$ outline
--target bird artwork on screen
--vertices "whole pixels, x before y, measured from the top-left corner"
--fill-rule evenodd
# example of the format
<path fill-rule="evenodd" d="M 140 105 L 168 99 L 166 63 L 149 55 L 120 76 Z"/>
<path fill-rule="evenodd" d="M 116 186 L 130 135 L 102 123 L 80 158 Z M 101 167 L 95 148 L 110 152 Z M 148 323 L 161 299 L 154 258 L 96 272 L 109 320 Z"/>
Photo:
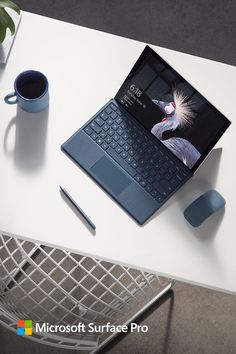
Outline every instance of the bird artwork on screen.
<path fill-rule="evenodd" d="M 194 172 L 229 125 L 229 121 L 218 111 L 188 82 L 157 54 L 148 47 L 146 47 L 132 69 L 116 95 L 116 100 L 130 113 L 150 132 L 173 154 L 186 166 Z"/>
<path fill-rule="evenodd" d="M 200 157 L 200 153 L 193 145 L 190 141 L 181 137 L 172 137 L 165 140 L 163 138 L 163 133 L 168 130 L 175 131 L 178 127 L 181 131 L 181 128 L 187 128 L 192 126 L 195 115 L 194 110 L 194 102 L 188 99 L 188 96 L 185 95 L 182 90 L 174 88 L 172 92 L 172 96 L 170 97 L 169 101 L 164 101 L 157 99 L 152 99 L 152 102 L 156 104 L 163 112 L 164 115 L 161 121 L 153 126 L 150 132 L 155 136 L 168 148 L 186 165 L 190 168 L 193 167 Z"/>

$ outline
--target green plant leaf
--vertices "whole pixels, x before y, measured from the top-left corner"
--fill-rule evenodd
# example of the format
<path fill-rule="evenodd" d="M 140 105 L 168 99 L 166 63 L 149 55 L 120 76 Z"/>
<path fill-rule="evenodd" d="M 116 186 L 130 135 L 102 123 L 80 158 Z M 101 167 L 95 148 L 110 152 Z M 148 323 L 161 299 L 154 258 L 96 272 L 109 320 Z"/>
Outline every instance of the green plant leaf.
<path fill-rule="evenodd" d="M 0 2 L 0 42 L 1 44 L 4 40 L 6 35 L 7 28 L 9 28 L 11 32 L 12 35 L 14 35 L 15 31 L 15 26 L 14 22 L 11 17 L 5 9 L 6 8 L 10 8 L 20 14 L 20 10 L 18 6 L 11 1 L 7 0 L 3 0 L 1 1 Z"/>
<path fill-rule="evenodd" d="M 3 20 L 5 24 L 6 28 L 9 28 L 11 32 L 12 36 L 15 32 L 15 26 L 14 22 L 10 16 L 5 9 L 1 8 L 0 9 L 0 22 L 3 18 Z"/>
<path fill-rule="evenodd" d="M 8 28 L 10 29 L 12 36 L 15 32 L 15 25 L 13 21 L 9 15 L 4 8 L 0 8 L 0 24 L 1 22 L 0 29 L 0 36 L 1 40 L 0 42 L 1 44 L 4 40 L 6 36 L 7 27 Z"/>
<path fill-rule="evenodd" d="M 5 22 L 4 21 L 1 17 L 1 10 L 0 12 L 0 43 L 2 43 L 4 41 L 6 34 L 7 27 Z"/>
<path fill-rule="evenodd" d="M 3 0 L 1 1 L 0 2 L 0 8 L 6 8 L 4 7 L 10 8 L 19 14 L 20 14 L 20 8 L 13 2 L 9 0 Z"/>

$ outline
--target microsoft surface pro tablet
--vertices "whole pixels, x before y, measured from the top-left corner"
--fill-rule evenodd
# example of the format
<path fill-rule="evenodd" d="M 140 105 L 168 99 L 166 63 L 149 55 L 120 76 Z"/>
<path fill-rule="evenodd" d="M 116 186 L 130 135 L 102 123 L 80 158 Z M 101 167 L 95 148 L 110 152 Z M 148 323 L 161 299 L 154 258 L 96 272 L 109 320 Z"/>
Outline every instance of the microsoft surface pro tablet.
<path fill-rule="evenodd" d="M 78 164 L 122 207 L 141 225 L 170 198 L 194 173 L 230 124 L 229 120 L 207 101 L 201 94 L 154 51 L 147 45 L 114 98 L 107 103 L 82 127 L 62 145 L 62 149 Z"/>

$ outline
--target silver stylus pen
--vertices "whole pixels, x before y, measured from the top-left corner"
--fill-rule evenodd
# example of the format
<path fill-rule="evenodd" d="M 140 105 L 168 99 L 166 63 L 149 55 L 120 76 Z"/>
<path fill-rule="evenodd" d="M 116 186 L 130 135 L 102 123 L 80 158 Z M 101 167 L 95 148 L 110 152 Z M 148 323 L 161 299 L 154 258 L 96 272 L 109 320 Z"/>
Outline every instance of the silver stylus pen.
<path fill-rule="evenodd" d="M 68 192 L 63 187 L 59 186 L 61 191 L 73 205 L 80 214 L 95 231 L 96 227 L 92 221 L 91 220 L 80 207 Z"/>

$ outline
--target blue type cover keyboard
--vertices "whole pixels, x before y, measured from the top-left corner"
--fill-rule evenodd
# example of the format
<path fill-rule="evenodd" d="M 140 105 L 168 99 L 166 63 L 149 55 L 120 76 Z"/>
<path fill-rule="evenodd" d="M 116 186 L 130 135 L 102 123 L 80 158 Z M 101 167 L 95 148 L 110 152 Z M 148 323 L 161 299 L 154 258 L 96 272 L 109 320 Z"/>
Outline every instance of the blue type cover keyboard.
<path fill-rule="evenodd" d="M 187 176 L 186 171 L 177 164 L 174 158 L 171 154 L 167 153 L 165 148 L 160 142 L 154 143 L 155 139 L 150 139 L 145 128 L 122 112 L 114 103 L 110 103 L 104 110 L 99 112 L 97 116 L 84 127 L 84 132 L 92 139 L 113 159 L 142 187 L 158 202 L 160 203 L 170 195 L 183 181 Z"/>

